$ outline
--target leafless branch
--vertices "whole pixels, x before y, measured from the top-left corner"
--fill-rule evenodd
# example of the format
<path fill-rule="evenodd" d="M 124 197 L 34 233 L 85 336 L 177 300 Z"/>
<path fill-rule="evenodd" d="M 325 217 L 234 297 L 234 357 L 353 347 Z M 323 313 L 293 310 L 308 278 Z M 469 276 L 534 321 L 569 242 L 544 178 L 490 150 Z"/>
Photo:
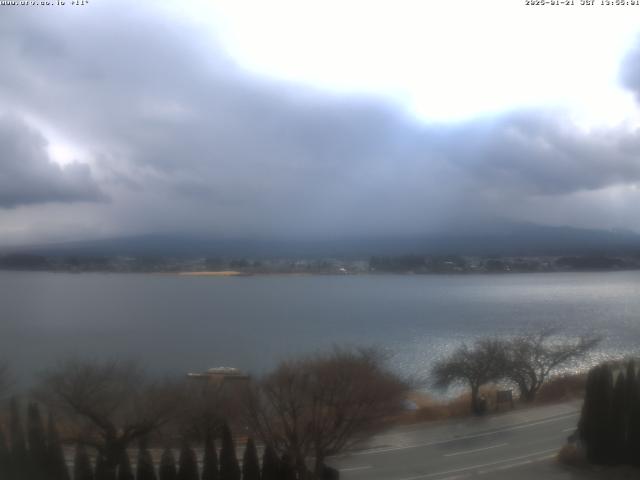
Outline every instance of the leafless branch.
<path fill-rule="evenodd" d="M 376 349 L 335 349 L 330 352 L 284 363 L 252 389 L 247 401 L 247 420 L 252 429 L 262 440 L 292 457 L 300 475 L 306 475 L 306 459 L 314 458 L 316 473 L 320 470 L 326 457 L 337 454 L 380 426 L 381 420 L 401 410 L 407 385 L 383 366 L 384 355 Z"/>
<path fill-rule="evenodd" d="M 96 447 L 102 454 L 109 468 L 115 468 L 124 449 L 133 441 L 150 433 L 163 425 L 172 418 L 180 402 L 181 390 L 171 382 L 152 382 L 147 379 L 142 371 L 135 363 L 119 361 L 93 362 L 77 359 L 69 359 L 42 375 L 41 383 L 36 393 L 49 406 L 65 416 L 70 424 L 75 426 L 76 435 L 73 440 Z"/>

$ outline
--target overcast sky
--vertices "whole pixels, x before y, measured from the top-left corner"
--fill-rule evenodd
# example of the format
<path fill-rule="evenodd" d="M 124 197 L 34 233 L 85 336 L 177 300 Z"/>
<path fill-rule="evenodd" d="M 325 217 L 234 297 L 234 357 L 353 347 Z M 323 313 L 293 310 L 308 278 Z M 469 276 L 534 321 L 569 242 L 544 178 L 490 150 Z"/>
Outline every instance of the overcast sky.
<path fill-rule="evenodd" d="M 514 0 L 479 2 L 369 1 L 150 1 L 90 0 L 86 6 L 70 6 L 0 6 L 0 244 L 38 243 L 159 232 L 205 233 L 219 236 L 348 235 L 429 233 L 495 219 L 604 228 L 640 228 L 640 6 L 529 6 Z"/>

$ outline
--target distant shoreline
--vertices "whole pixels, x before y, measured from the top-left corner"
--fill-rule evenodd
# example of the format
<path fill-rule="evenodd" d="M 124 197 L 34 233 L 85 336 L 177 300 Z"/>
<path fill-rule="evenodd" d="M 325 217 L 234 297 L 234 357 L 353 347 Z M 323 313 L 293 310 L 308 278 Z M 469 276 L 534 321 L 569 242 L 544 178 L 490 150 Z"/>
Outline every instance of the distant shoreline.
<path fill-rule="evenodd" d="M 204 271 L 138 270 L 98 270 L 48 269 L 34 269 L 0 268 L 0 272 L 31 273 L 104 274 L 144 274 L 189 277 L 236 277 L 265 276 L 455 276 L 459 277 L 468 276 L 497 276 L 545 274 L 580 273 L 608 273 L 639 272 L 640 268 L 600 269 L 577 269 L 530 271 L 500 271 L 496 272 L 486 271 L 471 271 L 457 272 L 453 271 L 441 272 L 403 272 L 381 271 L 353 272 L 293 272 L 238 271 L 229 270 L 221 271 Z"/>
<path fill-rule="evenodd" d="M 263 275 L 349 275 L 372 274 L 426 275 L 451 274 L 457 275 L 474 274 L 488 274 L 621 271 L 640 270 L 640 253 L 630 256 L 593 255 L 567 256 L 539 256 L 495 257 L 408 255 L 354 259 L 338 258 L 310 259 L 297 257 L 265 259 L 134 257 L 83 257 L 79 256 L 49 257 L 33 254 L 16 254 L 0 255 L 0 270 L 54 271 L 75 273 L 84 272 L 152 273 L 188 276 L 221 277 Z"/>
<path fill-rule="evenodd" d="M 239 276 L 246 276 L 251 275 L 250 273 L 228 270 L 223 271 L 185 271 L 177 272 L 177 275 L 182 276 L 218 276 L 222 277 Z"/>

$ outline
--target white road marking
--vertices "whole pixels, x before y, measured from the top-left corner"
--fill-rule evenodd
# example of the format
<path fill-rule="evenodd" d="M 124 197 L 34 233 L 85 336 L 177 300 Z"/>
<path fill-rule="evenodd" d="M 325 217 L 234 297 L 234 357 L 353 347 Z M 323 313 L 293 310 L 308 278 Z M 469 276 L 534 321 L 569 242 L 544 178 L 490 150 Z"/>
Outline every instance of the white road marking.
<path fill-rule="evenodd" d="M 483 470 L 476 472 L 481 475 L 488 473 L 492 473 L 498 471 L 507 470 L 513 468 L 538 462 L 551 459 L 556 457 L 556 454 L 554 454 L 534 459 L 528 460 L 523 461 L 489 469 Z"/>
<path fill-rule="evenodd" d="M 501 464 L 545 454 L 549 453 L 553 451 L 557 451 L 557 448 L 553 448 L 529 454 L 496 461 L 483 464 L 474 465 L 451 470 L 427 474 L 411 477 L 406 477 L 398 480 L 420 480 L 438 476 L 463 472 Z"/>
<path fill-rule="evenodd" d="M 373 466 L 367 465 L 365 466 L 361 466 L 344 468 L 340 468 L 339 471 L 343 472 L 354 471 L 369 469 L 373 468 L 371 467 Z"/>
<path fill-rule="evenodd" d="M 570 427 L 572 428 L 567 428 L 562 430 L 562 432 L 576 431 L 577 429 L 577 427 Z"/>
<path fill-rule="evenodd" d="M 402 450 L 426 447 L 435 445 L 439 445 L 463 440 L 486 437 L 500 433 L 522 429 L 533 427 L 539 425 L 563 420 L 570 417 L 580 415 L 576 412 L 570 414 L 543 420 L 536 422 L 508 427 L 487 432 L 448 439 L 412 445 L 397 447 L 392 447 L 380 449 L 355 452 L 345 455 L 348 456 L 360 456 L 373 455 Z"/>
<path fill-rule="evenodd" d="M 449 457 L 461 455 L 468 454 L 500 447 L 506 446 L 509 444 L 507 443 L 503 443 L 499 444 L 493 445 L 486 447 L 469 450 L 452 453 L 442 455 L 445 457 Z"/>
<path fill-rule="evenodd" d="M 525 460 L 518 462 L 509 464 L 484 470 L 480 470 L 477 472 L 480 476 L 488 473 L 492 473 L 518 467 L 521 466 L 533 464 L 532 460 Z"/>
<path fill-rule="evenodd" d="M 464 474 L 462 475 L 457 475 L 446 477 L 439 479 L 437 480 L 458 480 L 464 478 L 469 478 L 469 474 Z"/>

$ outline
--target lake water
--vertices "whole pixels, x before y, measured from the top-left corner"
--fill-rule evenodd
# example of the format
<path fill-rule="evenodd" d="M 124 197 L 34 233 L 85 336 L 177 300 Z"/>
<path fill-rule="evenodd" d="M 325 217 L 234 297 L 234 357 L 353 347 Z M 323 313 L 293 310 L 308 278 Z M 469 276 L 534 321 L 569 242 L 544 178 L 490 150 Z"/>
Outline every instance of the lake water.
<path fill-rule="evenodd" d="M 212 366 L 235 366 L 257 374 L 271 368 L 280 360 L 295 353 L 314 351 L 334 344 L 377 345 L 396 352 L 391 361 L 395 369 L 412 374 L 425 373 L 432 363 L 460 343 L 482 335 L 511 334 L 551 323 L 563 327 L 565 334 L 601 333 L 607 336 L 596 356 L 640 352 L 640 272 L 470 275 L 259 276 L 247 277 L 183 277 L 171 275 L 26 273 L 0 271 L 0 356 L 8 359 L 22 383 L 31 381 L 33 374 L 70 355 L 137 358 L 152 372 L 180 373 L 203 370 Z"/>

